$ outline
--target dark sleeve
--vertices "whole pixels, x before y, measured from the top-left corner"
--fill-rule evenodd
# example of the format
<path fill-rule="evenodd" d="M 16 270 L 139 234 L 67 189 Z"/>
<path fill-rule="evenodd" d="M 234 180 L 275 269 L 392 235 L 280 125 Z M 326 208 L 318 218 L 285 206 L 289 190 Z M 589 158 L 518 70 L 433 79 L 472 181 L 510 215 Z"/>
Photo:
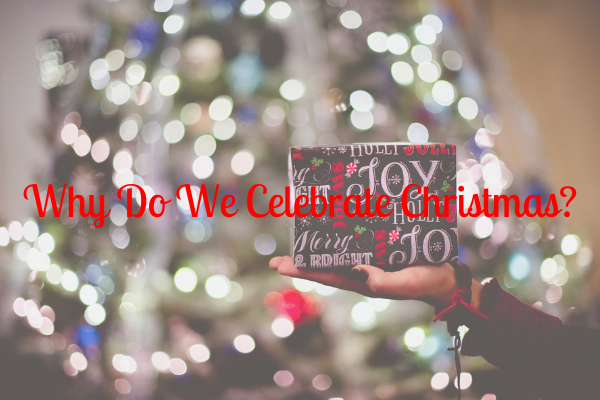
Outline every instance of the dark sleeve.
<path fill-rule="evenodd" d="M 574 398 L 575 393 L 585 396 L 600 393 L 600 332 L 578 325 L 565 325 L 557 318 L 544 313 L 522 302 L 502 289 L 496 279 L 484 284 L 479 310 L 488 317 L 487 320 L 473 314 L 467 315 L 465 310 L 461 313 L 455 313 L 447 319 L 449 325 L 465 324 L 470 328 L 463 340 L 461 354 L 469 356 L 482 356 L 492 364 L 508 372 L 525 385 L 532 387 L 544 399 L 561 399 Z"/>

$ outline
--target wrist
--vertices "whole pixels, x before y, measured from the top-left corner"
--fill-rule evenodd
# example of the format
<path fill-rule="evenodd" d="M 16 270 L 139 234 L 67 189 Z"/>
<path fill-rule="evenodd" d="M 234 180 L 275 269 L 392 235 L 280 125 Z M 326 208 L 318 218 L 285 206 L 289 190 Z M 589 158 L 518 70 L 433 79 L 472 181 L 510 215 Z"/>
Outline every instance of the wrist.
<path fill-rule="evenodd" d="M 437 286 L 435 292 L 430 296 L 431 300 L 428 302 L 436 309 L 436 313 L 448 307 L 452 304 L 452 296 L 459 288 L 454 269 L 451 264 L 447 263 L 440 267 L 445 271 L 444 278 Z"/>
<path fill-rule="evenodd" d="M 473 279 L 472 282 L 471 287 L 472 295 L 470 304 L 474 309 L 479 310 L 481 302 L 481 294 L 483 290 L 483 285 L 479 282 Z"/>
<path fill-rule="evenodd" d="M 457 281 L 457 279 L 454 268 L 449 264 L 445 264 L 441 267 L 447 270 L 447 276 L 439 286 L 435 294 L 431 296 L 431 300 L 429 302 L 435 309 L 436 313 L 437 313 L 453 304 L 452 298 L 456 291 L 458 291 L 461 287 Z M 479 311 L 481 295 L 483 289 L 483 285 L 474 279 L 471 279 L 471 297 L 469 305 Z"/>

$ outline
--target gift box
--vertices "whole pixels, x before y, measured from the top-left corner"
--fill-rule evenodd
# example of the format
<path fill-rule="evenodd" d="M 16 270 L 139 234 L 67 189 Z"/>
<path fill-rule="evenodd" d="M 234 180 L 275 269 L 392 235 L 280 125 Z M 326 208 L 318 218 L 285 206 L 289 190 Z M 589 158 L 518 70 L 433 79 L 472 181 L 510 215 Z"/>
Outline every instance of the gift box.
<path fill-rule="evenodd" d="M 289 166 L 291 193 L 298 205 L 295 212 L 291 243 L 296 267 L 310 269 L 351 267 L 361 264 L 374 265 L 390 271 L 416 264 L 438 264 L 458 260 L 458 245 L 456 205 L 456 147 L 449 144 L 369 143 L 329 146 L 295 147 L 290 149 Z M 424 191 L 411 184 L 428 189 L 428 214 L 424 216 L 425 202 Z M 436 201 L 432 194 L 439 199 L 438 217 L 435 212 Z M 389 196 L 389 205 L 385 200 L 382 195 Z M 380 214 L 376 214 L 378 202 L 380 206 Z"/>

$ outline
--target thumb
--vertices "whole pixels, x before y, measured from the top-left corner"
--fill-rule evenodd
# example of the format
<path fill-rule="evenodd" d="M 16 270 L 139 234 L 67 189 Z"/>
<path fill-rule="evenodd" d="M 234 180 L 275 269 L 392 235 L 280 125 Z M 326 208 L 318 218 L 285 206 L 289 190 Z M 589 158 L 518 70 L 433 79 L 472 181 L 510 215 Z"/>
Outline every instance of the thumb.
<path fill-rule="evenodd" d="M 351 273 L 353 277 L 366 283 L 366 284 L 369 289 L 374 295 L 380 294 L 384 295 L 383 290 L 387 285 L 385 283 L 388 273 L 380 268 L 370 265 L 358 265 L 353 267 Z"/>

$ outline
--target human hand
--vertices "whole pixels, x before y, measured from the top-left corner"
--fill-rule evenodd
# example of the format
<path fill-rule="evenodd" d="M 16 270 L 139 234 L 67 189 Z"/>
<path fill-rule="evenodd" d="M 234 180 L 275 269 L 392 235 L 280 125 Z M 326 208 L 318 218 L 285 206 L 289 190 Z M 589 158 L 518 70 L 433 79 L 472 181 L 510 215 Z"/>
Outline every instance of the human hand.
<path fill-rule="evenodd" d="M 453 267 L 448 263 L 437 265 L 414 265 L 395 272 L 387 272 L 377 267 L 369 265 L 359 265 L 346 272 L 335 272 L 300 269 L 295 267 L 292 257 L 286 256 L 272 258 L 269 264 L 270 268 L 286 276 L 305 279 L 341 289 L 353 291 L 369 297 L 375 297 L 402 300 L 411 299 L 423 301 L 440 310 L 449 306 L 453 294 L 458 288 Z M 471 306 L 478 308 L 481 285 L 473 280 Z"/>

